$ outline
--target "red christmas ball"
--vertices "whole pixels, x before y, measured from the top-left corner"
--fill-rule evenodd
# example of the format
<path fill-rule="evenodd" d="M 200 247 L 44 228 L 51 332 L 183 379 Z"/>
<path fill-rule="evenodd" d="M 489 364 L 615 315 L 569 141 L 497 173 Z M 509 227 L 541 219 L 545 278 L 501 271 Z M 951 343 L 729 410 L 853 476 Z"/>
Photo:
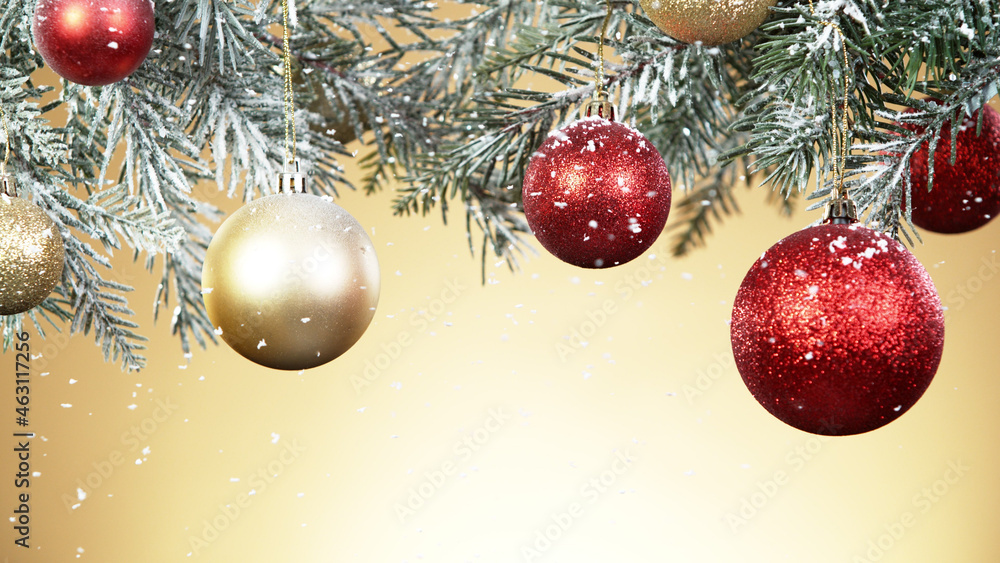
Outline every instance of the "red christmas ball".
<path fill-rule="evenodd" d="M 563 261 L 585 268 L 605 268 L 623 264 L 639 256 L 653 244 L 661 232 L 669 213 L 671 198 L 670 178 L 664 161 L 653 145 L 640 133 L 622 124 L 597 117 L 587 117 L 552 133 L 531 158 L 524 177 L 522 193 L 525 216 L 538 241 L 550 252 Z"/>
<path fill-rule="evenodd" d="M 750 393 L 774 416 L 795 428 L 821 435 L 853 435 L 876 429 L 898 418 L 920 398 L 935 375 L 943 349 L 944 323 L 941 302 L 929 274 L 909 251 L 890 237 L 857 224 L 824 224 L 799 231 L 778 242 L 758 259 L 745 278 L 735 299 L 731 327 L 731 340 L 737 366 Z"/>
<path fill-rule="evenodd" d="M 45 61 L 56 73 L 70 81 L 87 86 L 101 86 L 119 81 L 133 73 L 145 59 L 150 50 L 154 35 L 154 7 L 151 0 L 39 0 L 35 9 L 32 27 L 36 47 Z"/>
<path fill-rule="evenodd" d="M 983 106 L 982 130 L 977 136 L 978 111 L 971 117 L 966 117 L 959 127 L 956 142 L 957 155 L 954 165 L 950 163 L 952 139 L 950 122 L 944 125 L 934 156 L 934 178 L 932 190 L 928 192 L 928 144 L 924 144 L 911 158 L 912 208 L 912 221 L 917 226 L 937 233 L 961 233 L 971 231 L 984 225 L 1000 212 L 1000 115 L 989 106 Z M 903 125 L 909 130 L 920 131 L 915 125 Z"/>

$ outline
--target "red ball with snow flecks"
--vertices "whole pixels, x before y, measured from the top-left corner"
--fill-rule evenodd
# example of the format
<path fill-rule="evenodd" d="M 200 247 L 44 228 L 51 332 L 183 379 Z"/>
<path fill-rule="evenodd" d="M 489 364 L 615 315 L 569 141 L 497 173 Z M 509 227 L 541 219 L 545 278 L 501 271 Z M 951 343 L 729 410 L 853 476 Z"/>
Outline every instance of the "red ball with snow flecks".
<path fill-rule="evenodd" d="M 85 86 L 101 86 L 120 81 L 134 72 L 141 64 L 149 53 L 154 36 L 154 6 L 151 0 L 38 0 L 32 22 L 32 30 L 36 47 L 47 65 L 63 78 Z"/>
<path fill-rule="evenodd" d="M 606 268 L 623 264 L 639 256 L 653 244 L 663 229 L 670 210 L 671 194 L 670 178 L 664 160 L 645 136 L 626 125 L 598 117 L 587 117 L 552 133 L 531 158 L 525 174 L 522 191 L 525 216 L 532 231 L 544 248 L 563 261 L 584 268 Z"/>
<path fill-rule="evenodd" d="M 983 226 L 1000 212 L 1000 114 L 987 105 L 982 108 L 982 126 L 977 135 L 979 112 L 965 118 L 957 128 L 955 164 L 950 163 L 952 147 L 952 124 L 945 123 L 934 153 L 934 177 L 932 189 L 928 192 L 928 144 L 924 143 L 911 159 L 912 207 L 912 221 L 917 226 L 933 232 L 950 234 L 968 232 Z M 906 129 L 921 131 L 918 127 L 906 123 Z"/>
<path fill-rule="evenodd" d="M 799 231 L 778 242 L 758 259 L 744 279 L 735 299 L 731 327 L 731 340 L 737 367 L 749 391 L 773 416 L 798 429 L 821 435 L 849 435 L 867 432 L 888 424 L 912 407 L 931 383 L 942 357 L 944 331 L 943 307 L 931 278 L 916 258 L 900 243 L 883 234 L 857 224 L 823 224 Z"/>

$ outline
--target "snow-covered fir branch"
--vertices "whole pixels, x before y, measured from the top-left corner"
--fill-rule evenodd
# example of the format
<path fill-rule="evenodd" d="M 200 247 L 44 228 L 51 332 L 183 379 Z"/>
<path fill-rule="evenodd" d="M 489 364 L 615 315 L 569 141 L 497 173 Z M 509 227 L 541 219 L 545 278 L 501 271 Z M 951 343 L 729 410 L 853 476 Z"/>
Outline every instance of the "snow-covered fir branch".
<path fill-rule="evenodd" d="M 734 191 L 745 185 L 773 190 L 772 202 L 781 214 L 800 206 L 806 192 L 816 208 L 829 198 L 836 152 L 833 140 L 842 110 L 849 116 L 847 184 L 871 225 L 912 240 L 906 194 L 929 186 L 910 186 L 909 159 L 925 144 L 934 152 L 945 124 L 972 114 L 1000 90 L 1000 0 L 849 0 L 779 1 L 767 23 L 743 40 L 713 48 L 681 43 L 663 34 L 632 0 L 613 0 L 606 44 L 605 87 L 622 120 L 640 130 L 661 152 L 673 177 L 675 209 L 667 228 L 677 255 L 709 243 L 712 228 L 739 209 Z M 216 196 L 246 201 L 274 192 L 274 176 L 285 166 L 281 8 L 279 0 L 176 0 L 156 3 L 156 39 L 147 61 L 127 80 L 99 89 L 63 83 L 57 101 L 41 106 L 50 89 L 34 82 L 43 63 L 30 37 L 33 0 L 8 0 L 0 9 L 0 101 L 10 122 L 11 169 L 22 189 L 53 218 L 66 242 L 66 267 L 62 283 L 48 300 L 30 313 L 2 318 L 5 346 L 25 321 L 93 332 L 108 358 L 118 358 L 126 368 L 142 367 L 142 339 L 131 320 L 130 288 L 107 271 L 112 253 L 129 249 L 160 282 L 153 310 L 169 321 L 185 352 L 216 339 L 201 300 L 200 271 L 213 226 L 221 219 Z M 343 174 L 342 161 L 356 156 L 367 172 L 359 187 L 369 192 L 396 187 L 396 214 L 440 212 L 444 221 L 456 206 L 463 212 L 470 252 L 479 253 L 484 279 L 490 263 L 517 268 L 531 234 L 521 211 L 521 180 L 530 157 L 550 132 L 572 121 L 595 90 L 598 39 L 608 4 L 593 0 L 484 0 L 449 4 L 449 20 L 438 3 L 412 0 L 295 0 L 290 50 L 296 101 L 296 153 L 314 192 L 334 195 L 351 185 Z"/>

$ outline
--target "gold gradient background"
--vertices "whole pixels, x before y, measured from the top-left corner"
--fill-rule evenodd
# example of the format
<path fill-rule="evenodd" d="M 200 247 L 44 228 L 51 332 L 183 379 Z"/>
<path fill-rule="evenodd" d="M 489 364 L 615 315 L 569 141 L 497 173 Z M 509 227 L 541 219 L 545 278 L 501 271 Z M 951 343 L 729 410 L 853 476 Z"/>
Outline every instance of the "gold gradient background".
<path fill-rule="evenodd" d="M 255 366 L 221 344 L 185 358 L 166 318 L 152 322 L 152 302 L 160 272 L 149 275 L 123 251 L 112 278 L 137 285 L 129 300 L 149 344 L 147 369 L 126 374 L 104 360 L 91 335 L 32 337 L 31 442 L 31 550 L 13 547 L 14 494 L 14 353 L 2 355 L 0 486 L 0 562 L 518 562 L 838 562 L 972 563 L 1000 561 L 1000 449 L 997 445 L 1000 275 L 982 267 L 997 259 L 1000 221 L 961 237 L 928 234 L 914 253 L 927 266 L 947 307 L 945 357 L 926 395 L 903 418 L 880 430 L 856 437 L 818 438 L 774 420 L 747 392 L 733 364 L 727 325 L 733 297 L 747 269 L 766 248 L 818 217 L 804 211 L 787 220 L 763 204 L 767 187 L 739 194 L 743 213 L 716 230 L 707 247 L 681 260 L 669 257 L 667 235 L 633 263 L 602 271 L 577 270 L 542 252 L 513 274 L 491 261 L 486 285 L 480 285 L 478 257 L 470 257 L 459 215 L 445 227 L 438 216 L 393 218 L 390 194 L 344 193 L 338 201 L 369 230 L 382 267 L 382 297 L 373 323 L 354 349 L 330 364 L 300 374 Z M 397 509 L 422 485 L 430 498 L 401 521 Z M 369 361 L 384 367 L 368 387 L 355 387 Z M 232 211 L 239 205 L 204 185 L 202 196 Z M 565 525 L 544 550 L 537 534 L 555 536 L 553 515 Z M 592 330 L 585 347 L 574 348 L 573 332 Z M 98 485 L 81 501 L 76 489 L 89 478 Z M 741 508 L 749 518 L 733 527 Z M 480 440 L 473 452 L 461 440 Z"/>

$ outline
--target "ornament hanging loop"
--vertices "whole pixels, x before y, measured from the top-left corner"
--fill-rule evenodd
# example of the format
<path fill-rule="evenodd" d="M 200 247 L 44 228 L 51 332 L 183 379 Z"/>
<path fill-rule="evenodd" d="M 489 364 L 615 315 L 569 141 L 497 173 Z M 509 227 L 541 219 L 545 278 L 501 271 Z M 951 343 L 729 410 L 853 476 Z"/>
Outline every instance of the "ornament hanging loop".
<path fill-rule="evenodd" d="M 11 140 L 6 113 L 0 105 L 0 119 L 2 123 L 4 134 L 4 156 L 2 161 L 0 161 L 0 182 L 2 182 L 2 194 L 11 197 L 17 197 L 17 192 L 13 177 L 7 173 L 7 165 L 9 161 Z"/>
<path fill-rule="evenodd" d="M 834 193 L 826 208 L 823 223 L 846 224 L 858 222 L 857 206 L 851 199 L 845 184 L 846 162 L 849 151 L 849 122 L 848 111 L 850 84 L 850 64 L 845 36 L 841 28 L 834 22 L 820 21 L 821 25 L 831 28 L 840 40 L 844 66 L 843 97 L 840 101 L 833 99 L 834 95 L 831 91 L 831 124 L 833 131 L 833 145 L 832 150 Z M 810 13 L 816 15 L 812 0 L 809 0 Z"/>
<path fill-rule="evenodd" d="M 294 92 L 292 74 L 292 56 L 290 44 L 290 25 L 289 0 L 282 0 L 282 11 L 283 21 L 282 30 L 283 34 L 282 41 L 282 59 L 284 90 L 285 151 L 285 162 L 296 162 L 296 133 L 294 123 Z"/>
<path fill-rule="evenodd" d="M 593 99 L 581 108 L 581 118 L 598 117 L 611 121 L 615 121 L 615 108 L 609 101 L 607 93 L 604 88 L 605 78 L 605 66 L 604 49 L 608 27 L 612 14 L 612 0 L 606 0 L 607 10 L 602 25 L 597 54 L 598 66 L 595 78 L 595 87 Z"/>
<path fill-rule="evenodd" d="M 296 135 L 294 119 L 294 92 L 292 74 L 292 54 L 290 44 L 290 34 L 291 20 L 289 6 L 289 0 L 282 0 L 282 63 L 284 90 L 285 157 L 284 167 L 278 178 L 278 193 L 305 193 L 305 176 L 301 171 L 296 155 Z"/>

